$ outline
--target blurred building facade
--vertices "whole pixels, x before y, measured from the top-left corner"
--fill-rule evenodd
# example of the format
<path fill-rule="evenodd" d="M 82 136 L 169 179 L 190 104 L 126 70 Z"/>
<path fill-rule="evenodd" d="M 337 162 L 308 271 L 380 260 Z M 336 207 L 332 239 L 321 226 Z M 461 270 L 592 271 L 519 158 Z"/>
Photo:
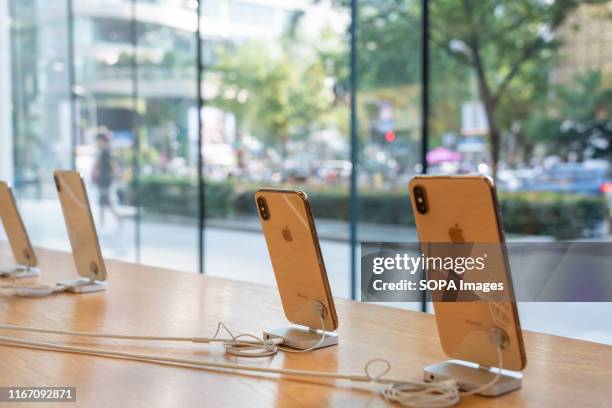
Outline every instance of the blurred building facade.
<path fill-rule="evenodd" d="M 16 181 L 21 184 L 34 183 L 55 168 L 63 167 L 71 155 L 77 155 L 77 165 L 91 166 L 94 129 L 99 126 L 107 126 L 115 135 L 114 143 L 120 147 L 132 147 L 137 131 L 145 146 L 155 146 L 161 151 L 183 150 L 182 156 L 194 166 L 197 155 L 195 148 L 198 137 L 196 107 L 196 54 L 197 2 L 189 0 L 73 0 L 73 10 L 66 10 L 65 2 L 29 0 L 20 1 L 2 0 L 1 9 L 8 22 L 9 12 L 12 16 L 12 24 L 3 24 L 0 39 L 12 53 L 14 58 L 3 59 L 0 73 L 15 84 L 11 100 L 13 107 L 12 119 L 1 121 L 6 126 L 15 123 L 14 129 L 3 129 L 5 135 L 15 134 L 15 163 L 3 159 L 4 174 L 18 163 Z M 201 32 L 205 62 L 214 62 L 216 49 L 233 47 L 248 38 L 272 41 L 280 35 L 288 19 L 303 12 L 311 3 L 307 1 L 251 0 L 239 1 L 211 0 L 203 3 Z M 203 90 L 205 99 L 214 96 L 215 87 L 213 79 Z M 14 147 L 3 142 L 2 155 L 7 158 Z M 71 128 L 71 116 L 76 116 L 76 128 Z M 71 111 L 71 98 L 74 98 L 74 112 Z M 10 109 L 2 109 L 3 114 L 10 114 Z M 215 112 L 208 112 L 207 117 L 213 117 Z M 12 39 L 7 36 L 9 26 Z M 52 156 L 43 158 L 50 151 Z"/>
<path fill-rule="evenodd" d="M 583 74 L 589 71 L 601 71 L 603 84 L 608 89 L 612 89 L 612 26 L 610 22 L 612 18 L 612 3 L 608 3 L 591 5 L 587 4 L 580 5 L 576 11 L 572 14 L 559 30 L 562 41 L 561 52 L 562 63 L 556 68 L 553 77 L 553 82 L 560 83 L 570 83 L 576 75 Z"/>

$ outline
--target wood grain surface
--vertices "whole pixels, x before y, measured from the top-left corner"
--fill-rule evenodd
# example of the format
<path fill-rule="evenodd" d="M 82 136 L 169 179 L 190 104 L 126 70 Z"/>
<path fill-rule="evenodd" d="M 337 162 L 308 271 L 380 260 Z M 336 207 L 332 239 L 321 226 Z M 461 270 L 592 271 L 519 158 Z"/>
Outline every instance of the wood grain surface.
<path fill-rule="evenodd" d="M 342 381 L 308 380 L 277 376 L 192 368 L 161 364 L 22 348 L 0 344 L 0 386 L 76 386 L 77 402 L 64 406 L 103 407 L 325 407 L 366 407 L 385 406 L 385 402 L 367 386 L 359 386 Z M 45 328 L 152 335 L 211 336 L 220 320 L 237 332 L 247 331 L 260 336 L 263 329 L 287 325 L 276 288 L 109 260 L 107 264 L 109 279 L 108 291 L 81 295 L 64 293 L 46 298 L 17 298 L 7 289 L 0 290 L 0 322 Z M 240 362 L 264 366 L 362 373 L 364 364 L 371 358 L 386 358 L 392 363 L 391 376 L 409 379 L 421 379 L 422 367 L 446 359 L 440 348 L 433 316 L 394 308 L 337 299 L 340 345 L 304 354 L 280 353 L 273 357 L 253 359 L 226 356 L 221 345 L 87 339 L 65 336 L 20 333 L 2 330 L 0 334 L 128 351 L 216 361 Z M 528 362 L 522 390 L 494 399 L 471 397 L 462 400 L 461 406 L 603 407 L 612 402 L 612 347 L 604 345 L 525 331 Z M 38 249 L 42 277 L 22 283 L 55 284 L 58 280 L 75 277 L 74 264 L 69 253 Z M 8 246 L 3 242 L 0 246 L 0 265 L 7 266 L 13 262 Z M 4 406 L 57 406 L 61 404 L 0 404 Z M 11 283 L 4 278 L 0 284 Z"/>

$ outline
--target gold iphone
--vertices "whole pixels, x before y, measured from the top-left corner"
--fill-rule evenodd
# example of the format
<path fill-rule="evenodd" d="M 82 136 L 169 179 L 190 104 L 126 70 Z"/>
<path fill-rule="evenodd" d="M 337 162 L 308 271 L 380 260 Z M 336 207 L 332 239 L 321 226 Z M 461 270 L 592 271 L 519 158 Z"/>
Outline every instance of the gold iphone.
<path fill-rule="evenodd" d="M 496 347 L 489 339 L 491 331 L 494 327 L 502 328 L 508 337 L 503 352 L 503 368 L 516 371 L 521 370 L 526 366 L 526 356 L 505 248 L 503 231 L 494 187 L 489 178 L 482 176 L 417 176 L 410 181 L 409 186 L 413 211 L 422 248 L 428 246 L 437 248 L 438 253 L 448 243 L 468 243 L 499 250 L 499 256 L 491 257 L 494 262 L 493 267 L 504 283 L 503 301 L 433 301 L 437 325 L 442 348 L 449 357 L 473 362 L 491 367 L 499 365 Z M 428 279 L 431 279 L 432 271 L 428 270 Z"/>
<path fill-rule="evenodd" d="M 102 255 L 85 185 L 80 173 L 73 171 L 54 171 L 54 178 L 60 201 L 72 249 L 73 256 L 78 274 L 82 277 L 94 281 L 105 281 L 107 277 L 105 265 Z"/>
<path fill-rule="evenodd" d="M 38 263 L 36 256 L 18 209 L 16 203 L 11 186 L 5 182 L 0 181 L 0 217 L 15 259 L 19 265 L 27 267 L 36 267 Z"/>
<path fill-rule="evenodd" d="M 292 323 L 316 329 L 321 329 L 320 317 L 316 310 L 317 303 L 322 303 L 325 307 L 324 325 L 326 331 L 337 330 L 338 320 L 314 223 L 306 194 L 301 191 L 269 189 L 260 189 L 255 194 L 255 201 L 286 317 Z"/>

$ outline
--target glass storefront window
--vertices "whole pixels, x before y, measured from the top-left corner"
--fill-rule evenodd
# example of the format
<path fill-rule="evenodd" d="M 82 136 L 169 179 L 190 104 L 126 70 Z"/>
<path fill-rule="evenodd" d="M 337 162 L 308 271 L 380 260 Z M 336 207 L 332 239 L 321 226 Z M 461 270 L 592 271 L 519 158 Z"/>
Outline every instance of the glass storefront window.
<path fill-rule="evenodd" d="M 350 297 L 347 235 L 348 229 L 346 208 L 350 167 L 349 157 L 348 100 L 341 91 L 347 70 L 347 53 L 348 12 L 346 7 L 335 6 L 329 2 L 298 2 L 292 5 L 272 7 L 244 1 L 219 2 L 226 14 L 210 13 L 204 8 L 203 27 L 211 27 L 205 33 L 204 44 L 209 44 L 203 63 L 205 70 L 203 85 L 203 145 L 207 224 L 205 256 L 207 273 L 228 275 L 234 278 L 272 283 L 274 278 L 254 205 L 253 194 L 258 187 L 269 187 L 300 189 L 307 192 L 316 221 L 327 271 L 333 291 L 339 296 Z M 241 248 L 239 257 L 233 255 L 237 248 Z"/>
<path fill-rule="evenodd" d="M 528 11 L 516 2 L 503 2 L 489 10 L 490 2 L 476 2 L 468 9 L 455 2 L 431 2 L 431 89 L 432 105 L 430 147 L 427 157 L 429 172 L 433 174 L 483 174 L 493 177 L 496 181 L 507 239 L 511 241 L 609 240 L 610 199 L 604 193 L 611 176 L 611 124 L 609 72 L 602 51 L 610 47 L 605 32 L 612 32 L 609 16 L 610 4 L 591 5 L 575 3 L 554 4 L 541 3 Z M 524 328 L 569 336 L 601 338 L 597 329 L 590 333 L 582 321 L 585 314 L 597 320 L 606 319 L 608 314 L 606 304 L 561 304 L 523 303 L 519 305 Z M 559 314 L 561 309 L 565 320 L 553 322 L 541 317 L 550 313 Z"/>
<path fill-rule="evenodd" d="M 34 245 L 63 249 L 69 246 L 61 216 L 61 211 L 56 195 L 52 174 L 55 169 L 70 167 L 72 153 L 71 132 L 71 117 L 69 83 L 68 20 L 64 1 L 35 1 L 9 1 L 11 21 L 11 59 L 13 114 L 13 182 L 24 220 L 30 232 Z M 48 217 L 37 217 L 42 211 L 49 213 Z"/>
<path fill-rule="evenodd" d="M 351 269 L 351 250 L 362 241 L 416 241 L 407 182 L 426 167 L 429 174 L 486 174 L 496 179 L 508 240 L 610 240 L 612 68 L 610 2 L 598 4 L 534 2 L 528 10 L 518 2 L 471 2 L 467 8 L 456 2 L 403 0 L 367 1 L 301 0 L 288 3 L 257 0 L 212 0 L 199 3 L 191 0 L 0 0 L 10 23 L 6 50 L 10 57 L 0 61 L 0 79 L 9 78 L 12 93 L 0 100 L 0 118 L 10 118 L 9 142 L 0 146 L 0 175 L 13 181 L 21 208 L 35 245 L 66 250 L 68 242 L 51 176 L 54 169 L 76 167 L 87 183 L 105 256 L 164 267 L 271 284 L 275 280 L 251 196 L 260 187 L 302 189 L 309 194 L 332 287 L 336 296 L 351 297 L 351 281 L 358 285 L 359 268 Z M 548 310 L 532 308 L 525 312 L 527 328 L 588 338 L 588 328 L 570 316 L 562 326 L 548 326 L 542 317 Z M 351 49 L 351 12 L 357 11 L 355 48 Z M 429 54 L 429 81 L 422 75 L 424 50 Z M 601 305 L 579 305 L 604 319 Z M 100 175 L 101 159 L 110 162 L 110 171 Z M 429 96 L 429 109 L 422 109 L 422 92 Z M 597 332 L 591 336 L 601 342 L 609 334 Z M 424 26 L 423 14 L 429 9 L 429 24 Z M 357 78 L 357 89 L 351 89 L 351 78 Z M 355 114 L 357 126 L 351 127 L 351 114 Z M 402 306 L 420 310 L 420 303 Z M 351 212 L 352 204 L 358 208 L 358 218 Z M 351 185 L 352 170 L 359 176 Z M 56 216 L 37 217 L 42 211 Z M 424 43 L 422 28 L 430 34 Z M 4 99 L 13 102 L 9 112 Z"/>

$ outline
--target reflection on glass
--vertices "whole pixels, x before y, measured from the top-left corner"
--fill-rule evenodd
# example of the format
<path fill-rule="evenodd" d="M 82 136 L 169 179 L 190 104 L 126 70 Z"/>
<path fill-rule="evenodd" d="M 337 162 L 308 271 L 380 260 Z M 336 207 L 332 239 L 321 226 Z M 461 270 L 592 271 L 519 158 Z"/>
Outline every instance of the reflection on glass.
<path fill-rule="evenodd" d="M 133 79 L 134 48 L 131 42 L 131 9 L 128 1 L 74 0 L 73 4 L 74 20 L 74 57 L 75 83 L 72 90 L 74 95 L 76 130 L 75 160 L 77 169 L 82 175 L 90 193 L 90 200 L 102 247 L 105 256 L 136 261 L 135 235 L 133 199 L 133 150 L 138 114 L 134 109 L 133 93 L 135 85 Z M 104 12 L 102 8 L 91 7 L 95 5 L 112 7 L 113 13 Z"/>
<path fill-rule="evenodd" d="M 389 241 L 413 241 L 417 239 L 407 187 L 410 179 L 419 172 L 421 136 L 420 109 L 420 17 L 421 10 L 419 2 L 405 0 L 385 3 L 384 7 L 374 2 L 359 2 L 358 41 L 358 62 L 357 69 L 359 80 L 358 104 L 359 138 L 360 147 L 359 158 L 360 162 L 358 186 L 359 220 L 358 239 L 362 242 Z M 416 303 L 403 305 L 420 311 L 420 305 Z"/>
<path fill-rule="evenodd" d="M 610 238 L 612 123 L 611 99 L 612 57 L 609 44 L 612 33 L 612 23 L 609 17 L 611 2 L 595 5 L 553 2 L 531 2 L 528 10 L 519 2 L 470 2 L 471 7 L 464 7 L 462 2 L 431 1 L 431 85 L 430 150 L 426 156 L 431 174 L 485 174 L 496 180 L 507 240 L 600 240 Z M 521 303 L 520 307 L 523 328 L 610 342 L 610 335 L 595 327 L 588 329 L 583 321 L 586 314 L 596 322 L 609 317 L 604 304 Z M 564 323 L 554 323 L 543 317 L 562 312 Z"/>
<path fill-rule="evenodd" d="M 200 204 L 197 193 L 198 155 L 203 154 L 206 198 L 205 269 L 208 273 L 273 284 L 273 276 L 254 209 L 252 192 L 260 186 L 299 188 L 309 193 L 334 294 L 348 296 L 350 144 L 349 113 L 351 69 L 358 74 L 357 104 L 359 151 L 358 193 L 360 241 L 417 240 L 406 187 L 409 179 L 420 171 L 420 52 L 421 1 L 359 1 L 357 66 L 349 66 L 350 1 L 302 0 L 288 3 L 257 0 L 208 0 L 202 2 L 203 127 L 199 130 L 196 97 L 196 2 L 192 0 L 10 0 L 10 42 L 15 189 L 22 214 L 35 245 L 65 250 L 69 247 L 52 181 L 52 170 L 70 167 L 74 160 L 87 185 L 105 256 L 112 257 L 143 262 L 191 271 L 198 271 L 197 220 Z M 430 1 L 430 99 L 428 167 L 433 174 L 485 174 L 496 177 L 506 229 L 511 239 L 609 239 L 612 200 L 610 98 L 612 68 L 610 2 L 596 5 L 533 1 L 528 13 L 518 2 L 471 2 L 472 9 L 454 1 Z M 107 147 L 95 140 L 104 127 L 112 135 Z M 111 181 L 100 182 L 97 170 L 104 162 Z M 69 61 L 69 26 L 73 26 L 74 58 Z M 197 149 L 200 131 L 204 132 L 202 152 Z M 74 67 L 74 85 L 69 82 L 69 68 Z M 75 20 L 68 21 L 70 2 Z M 13 149 L 0 149 L 3 156 Z"/>
<path fill-rule="evenodd" d="M 427 155 L 430 174 L 485 174 L 494 178 L 500 191 L 506 230 L 514 240 L 534 235 L 551 239 L 576 239 L 601 236 L 607 233 L 606 221 L 609 211 L 604 195 L 611 176 L 610 104 L 605 102 L 610 89 L 608 64 L 612 58 L 578 57 L 576 51 L 603 56 L 607 46 L 604 32 L 612 32 L 612 25 L 607 15 L 609 4 L 593 6 L 569 4 L 558 7 L 543 3 L 528 13 L 517 4 L 506 2 L 497 6 L 492 13 L 485 13 L 489 2 L 476 3 L 472 9 L 445 2 L 432 4 L 432 107 L 432 122 L 431 148 Z M 478 15 L 488 16 L 477 20 Z"/>
<path fill-rule="evenodd" d="M 329 1 L 317 2 L 304 1 L 285 5 L 251 1 L 219 1 L 204 9 L 203 21 L 205 49 L 204 58 L 205 74 L 203 88 L 204 173 L 206 180 L 206 211 L 209 218 L 206 240 L 206 273 L 228 275 L 235 278 L 273 283 L 274 279 L 269 259 L 256 215 L 253 194 L 258 187 L 268 186 L 301 189 L 307 192 L 317 224 L 332 290 L 336 296 L 348 296 L 348 204 L 348 183 L 350 171 L 348 136 L 347 59 L 348 10 Z"/>
<path fill-rule="evenodd" d="M 71 154 L 70 113 L 70 100 L 68 78 L 67 14 L 64 1 L 20 1 L 12 0 L 8 2 L 11 20 L 11 75 L 13 111 L 14 179 L 13 183 L 24 221 L 35 245 L 66 249 L 68 241 L 61 219 L 61 211 L 57 202 L 52 173 L 55 169 L 69 166 Z M 55 216 L 39 217 L 40 213 L 55 214 Z"/>
<path fill-rule="evenodd" d="M 194 272 L 198 271 L 198 222 L 197 167 L 198 157 L 197 146 L 198 132 L 197 125 L 196 38 L 197 16 L 194 1 L 169 0 L 160 2 L 137 1 L 135 9 L 138 51 L 136 56 L 138 91 L 136 106 L 138 124 L 136 136 L 139 141 L 138 164 L 138 198 L 142 211 L 140 226 L 142 262 L 153 265 Z M 149 14 L 153 9 L 155 16 Z"/>

